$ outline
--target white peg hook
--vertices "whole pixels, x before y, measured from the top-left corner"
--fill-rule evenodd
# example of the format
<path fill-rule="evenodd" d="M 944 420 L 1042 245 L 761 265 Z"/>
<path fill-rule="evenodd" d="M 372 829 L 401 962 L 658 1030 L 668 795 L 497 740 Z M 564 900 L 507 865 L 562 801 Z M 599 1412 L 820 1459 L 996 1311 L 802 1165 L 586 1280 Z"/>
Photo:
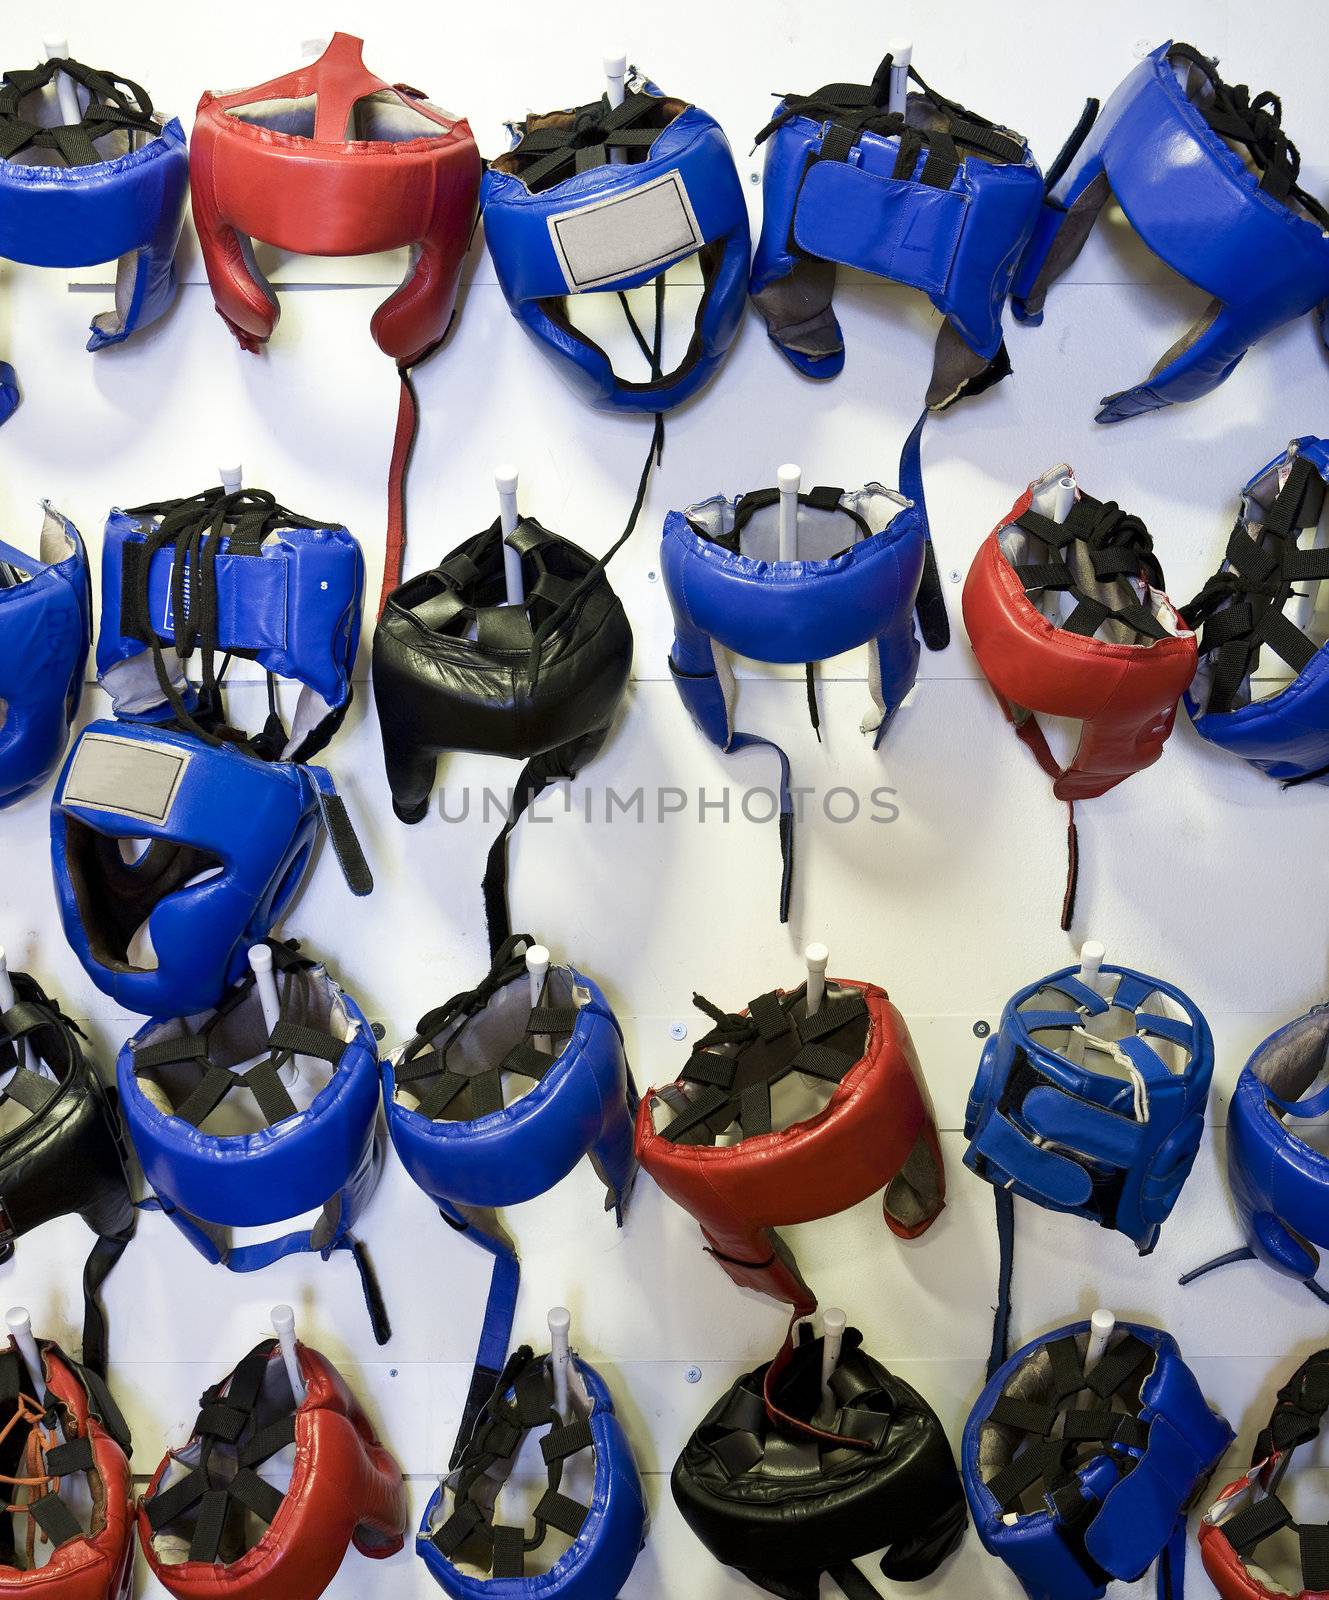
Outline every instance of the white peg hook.
<path fill-rule="evenodd" d="M 506 542 L 517 528 L 519 517 L 517 501 L 518 469 L 511 464 L 502 464 L 495 469 L 495 482 L 500 504 L 500 526 L 502 535 L 506 598 L 508 605 L 524 605 L 524 589 L 521 554 Z"/>
<path fill-rule="evenodd" d="M 40 1353 L 33 1334 L 29 1312 L 24 1307 L 13 1307 L 6 1313 L 6 1323 L 13 1341 L 21 1356 L 33 1385 L 35 1395 L 40 1399 L 45 1395 L 46 1387 Z"/>
<path fill-rule="evenodd" d="M 527 949 L 525 958 L 529 984 L 530 1000 L 533 1009 L 540 1005 L 551 960 L 549 950 L 544 945 L 534 944 Z M 547 1053 L 553 1048 L 550 1035 L 534 1035 L 535 1048 Z"/>
<path fill-rule="evenodd" d="M 559 1306 L 550 1309 L 547 1319 L 551 1342 L 551 1367 L 553 1380 L 556 1410 L 564 1422 L 571 1421 L 569 1394 L 570 1330 L 570 1313 L 567 1308 Z"/>
<path fill-rule="evenodd" d="M 281 1009 L 270 946 L 257 943 L 248 950 L 248 961 L 256 980 L 256 986 L 266 1028 L 270 1036 L 281 1020 Z M 288 1088 L 299 1080 L 299 1069 L 293 1053 L 287 1062 L 279 1068 L 279 1077 Z"/>
<path fill-rule="evenodd" d="M 61 116 L 67 126 L 81 123 L 83 112 L 77 86 L 67 73 L 59 71 L 56 75 L 55 84 Z M 53 37 L 43 40 L 44 55 L 47 60 L 70 59 L 70 51 L 68 39 Z"/>
<path fill-rule="evenodd" d="M 814 943 L 806 946 L 805 959 L 807 972 L 806 1013 L 809 1017 L 819 1010 L 824 998 L 826 973 L 829 961 L 829 950 L 824 944 Z"/>
<path fill-rule="evenodd" d="M 606 54 L 603 58 L 603 69 L 606 81 L 607 100 L 610 110 L 621 106 L 625 97 L 625 80 L 627 72 L 627 63 L 626 52 L 616 54 Z M 611 165 L 624 164 L 626 154 L 622 150 L 610 148 L 609 159 Z"/>
<path fill-rule="evenodd" d="M 0 947 L 0 1013 L 8 1010 L 14 1006 L 16 998 L 9 972 L 4 948 Z M 20 1061 L 29 1070 L 36 1070 L 37 1062 L 31 1041 L 25 1038 L 20 1048 Z M 12 1069 L 0 1076 L 0 1087 L 7 1083 L 16 1069 Z"/>
<path fill-rule="evenodd" d="M 280 1350 L 297 1407 L 305 1403 L 307 1392 L 299 1364 L 293 1308 L 285 1303 L 272 1308 L 271 1315 L 272 1326 L 277 1336 Z"/>
<path fill-rule="evenodd" d="M 847 1318 L 843 1309 L 831 1307 L 826 1309 L 823 1315 L 822 1387 L 823 1399 L 828 1407 L 834 1406 L 830 1383 L 838 1365 Z"/>
<path fill-rule="evenodd" d="M 1105 946 L 1100 942 L 1088 939 L 1081 945 L 1079 979 L 1098 994 L 1105 994 L 1108 980 L 1100 971 L 1106 956 Z"/>
<path fill-rule="evenodd" d="M 888 52 L 892 58 L 889 91 L 888 110 L 893 113 L 905 113 L 907 104 L 908 76 L 912 58 L 912 40 L 898 40 L 888 45 Z"/>
<path fill-rule="evenodd" d="M 1041 485 L 1031 496 L 1031 509 L 1059 524 L 1065 523 L 1075 502 L 1077 486 L 1073 473 L 1068 472 Z"/>
<path fill-rule="evenodd" d="M 223 466 L 219 468 L 219 479 L 224 492 L 229 495 L 239 492 L 243 484 L 243 470 L 240 464 L 230 466 Z"/>
<path fill-rule="evenodd" d="M 797 464 L 787 463 L 778 468 L 777 477 L 779 497 L 779 559 L 784 563 L 798 560 L 798 519 L 799 513 L 798 498 L 801 482 L 801 469 Z"/>

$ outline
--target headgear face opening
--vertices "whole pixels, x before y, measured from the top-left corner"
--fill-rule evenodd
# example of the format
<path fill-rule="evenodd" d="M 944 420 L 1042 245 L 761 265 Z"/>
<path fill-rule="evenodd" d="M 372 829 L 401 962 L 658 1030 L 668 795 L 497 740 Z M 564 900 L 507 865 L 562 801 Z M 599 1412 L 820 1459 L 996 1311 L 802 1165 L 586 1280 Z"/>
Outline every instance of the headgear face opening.
<path fill-rule="evenodd" d="M 47 503 L 36 559 L 0 540 L 0 808 L 16 803 L 42 786 L 57 767 L 79 706 L 91 637 L 91 594 L 89 564 L 81 535 L 70 521 Z"/>
<path fill-rule="evenodd" d="M 632 68 L 622 105 L 611 109 L 607 100 L 533 116 L 511 126 L 513 148 L 490 163 L 483 182 L 482 209 L 486 239 L 512 313 L 584 398 L 603 408 L 660 414 L 683 402 L 708 382 L 729 350 L 745 308 L 750 242 L 747 208 L 728 142 L 715 120 L 688 102 L 667 96 Z M 615 371 L 608 353 L 573 322 L 572 297 L 588 292 L 620 294 L 653 282 L 656 288 L 656 325 L 653 338 L 642 333 L 624 297 L 629 326 L 650 368 L 649 379 L 628 379 Z M 663 370 L 665 272 L 694 257 L 703 282 L 689 344 L 673 371 Z"/>
<path fill-rule="evenodd" d="M 31 70 L 6 72 L 0 82 L 0 256 L 26 265 L 74 268 L 118 261 L 114 308 L 94 317 L 87 348 L 91 351 L 120 342 L 157 319 L 169 308 L 176 291 L 175 253 L 184 218 L 189 169 L 183 130 L 177 120 L 164 121 L 145 90 L 135 83 L 67 59 L 52 59 Z M 7 419 L 19 402 L 19 393 L 12 368 L 0 362 L 0 423 Z M 71 86 L 83 110 L 78 122 L 64 123 L 57 87 L 61 80 Z"/>
<path fill-rule="evenodd" d="M 1329 210 L 1299 185 L 1300 154 L 1281 126 L 1282 107 L 1278 96 L 1267 91 L 1252 97 L 1245 85 L 1229 86 L 1218 74 L 1215 61 L 1185 44 L 1168 41 L 1140 62 L 1102 107 L 1093 99 L 1048 175 L 1048 201 L 1017 273 L 1012 307 L 1021 321 L 1041 322 L 1047 289 L 1075 260 L 1107 201 L 1114 196 L 1144 243 L 1175 271 L 1212 297 L 1198 321 L 1162 356 L 1145 381 L 1105 397 L 1096 420 L 1107 424 L 1207 394 L 1227 378 L 1251 345 L 1278 327 L 1320 305 L 1322 331 L 1329 299 Z"/>

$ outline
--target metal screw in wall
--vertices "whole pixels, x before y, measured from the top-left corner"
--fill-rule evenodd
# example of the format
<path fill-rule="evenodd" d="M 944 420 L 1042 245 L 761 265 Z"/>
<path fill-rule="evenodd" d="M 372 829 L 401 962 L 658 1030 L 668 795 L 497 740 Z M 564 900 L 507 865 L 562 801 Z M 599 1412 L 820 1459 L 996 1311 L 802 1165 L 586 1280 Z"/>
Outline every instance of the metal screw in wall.
<path fill-rule="evenodd" d="M 687 1036 L 687 1025 L 679 1020 L 670 1024 L 669 1032 L 672 1039 L 676 1041 L 684 1040 Z"/>
<path fill-rule="evenodd" d="M 702 1371 L 699 1366 L 693 1365 L 687 1368 L 684 1373 L 685 1381 L 691 1384 L 697 1384 L 701 1379 L 702 1375 Z"/>
<path fill-rule="evenodd" d="M 991 1031 L 990 1024 L 985 1020 L 978 1020 L 973 1025 L 972 1031 L 975 1036 L 981 1039 L 988 1037 Z"/>

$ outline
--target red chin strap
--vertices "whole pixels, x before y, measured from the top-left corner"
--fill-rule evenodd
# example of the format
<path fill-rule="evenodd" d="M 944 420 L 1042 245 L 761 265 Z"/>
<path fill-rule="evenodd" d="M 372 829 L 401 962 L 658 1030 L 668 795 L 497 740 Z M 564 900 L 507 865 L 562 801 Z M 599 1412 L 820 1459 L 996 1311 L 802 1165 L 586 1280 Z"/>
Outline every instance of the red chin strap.
<path fill-rule="evenodd" d="M 252 240 L 308 255 L 347 256 L 410 248 L 413 257 L 405 280 L 376 311 L 370 327 L 378 346 L 397 362 L 404 381 L 389 486 L 389 523 L 383 597 L 400 583 L 405 536 L 404 479 L 417 419 L 407 372 L 443 339 L 453 314 L 460 273 L 476 221 L 482 163 L 469 126 L 428 102 L 418 91 L 380 79 L 364 67 L 361 39 L 337 32 L 319 60 L 256 87 L 223 95 L 203 94 L 189 147 L 194 219 L 217 309 L 244 348 L 256 352 L 269 338 L 279 317 L 277 298 L 254 264 Z M 355 139 L 359 108 L 372 105 L 372 114 L 400 132 L 413 121 L 421 126 L 408 138 Z M 308 116 L 311 101 L 313 122 L 308 135 L 286 130 Z"/>

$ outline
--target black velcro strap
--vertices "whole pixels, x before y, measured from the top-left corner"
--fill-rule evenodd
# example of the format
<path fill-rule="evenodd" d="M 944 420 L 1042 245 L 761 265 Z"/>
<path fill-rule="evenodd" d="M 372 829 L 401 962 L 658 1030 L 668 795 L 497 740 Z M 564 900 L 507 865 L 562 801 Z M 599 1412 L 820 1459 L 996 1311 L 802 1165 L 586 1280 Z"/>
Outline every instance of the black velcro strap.
<path fill-rule="evenodd" d="M 266 1461 L 283 1449 L 295 1444 L 296 1414 L 293 1410 L 280 1419 L 257 1431 L 240 1452 L 239 1460 L 242 1467 L 254 1467 Z"/>
<path fill-rule="evenodd" d="M 1303 1524 L 1298 1526 L 1303 1584 L 1305 1591 L 1320 1592 L 1329 1591 L 1329 1528 L 1324 1525 L 1313 1525 Z"/>
<path fill-rule="evenodd" d="M 491 1572 L 494 1579 L 511 1579 L 524 1577 L 525 1568 L 525 1533 L 523 1528 L 496 1524 L 491 1529 L 492 1554 Z"/>
<path fill-rule="evenodd" d="M 1272 1534 L 1292 1523 L 1291 1513 L 1276 1495 L 1267 1495 L 1246 1507 L 1222 1524 L 1223 1531 L 1232 1547 L 1241 1555 L 1251 1550 Z"/>
<path fill-rule="evenodd" d="M 285 1497 L 281 1491 L 261 1478 L 250 1468 L 245 1467 L 240 1470 L 230 1482 L 228 1492 L 231 1497 L 257 1516 L 266 1524 L 271 1524 L 278 1512 Z"/>
<path fill-rule="evenodd" d="M 753 999 L 749 1006 L 749 1014 L 762 1039 L 769 1041 L 789 1030 L 791 1022 L 775 993 L 771 992 Z"/>
<path fill-rule="evenodd" d="M 324 1030 L 305 1026 L 280 1018 L 270 1036 L 270 1045 L 274 1050 L 321 1059 L 333 1065 L 338 1063 L 347 1047 L 346 1043 Z"/>
<path fill-rule="evenodd" d="M 546 1465 L 560 1461 L 591 1447 L 593 1443 L 589 1420 L 584 1417 L 573 1422 L 551 1430 L 541 1439 L 541 1451 Z"/>
<path fill-rule="evenodd" d="M 817 1011 L 799 1023 L 798 1032 L 801 1039 L 806 1042 L 818 1041 L 866 1013 L 867 1007 L 862 995 L 857 993 L 826 997 Z"/>
<path fill-rule="evenodd" d="M 588 1513 L 588 1508 L 568 1498 L 551 1487 L 543 1495 L 534 1512 L 535 1520 L 553 1527 L 574 1539 L 579 1535 Z"/>
<path fill-rule="evenodd" d="M 1059 1412 L 1057 1408 L 1002 1395 L 993 1407 L 990 1416 L 990 1422 L 1042 1437 L 1049 1437 Z"/>
<path fill-rule="evenodd" d="M 331 843 L 346 882 L 352 893 L 358 897 L 367 896 L 373 889 L 374 879 L 344 804 L 339 795 L 325 793 L 318 789 L 318 798 L 323 820 Z"/>
<path fill-rule="evenodd" d="M 243 1081 L 252 1094 L 266 1123 L 271 1126 L 297 1114 L 297 1108 L 280 1075 L 277 1058 L 270 1057 L 256 1063 L 243 1074 Z"/>
<path fill-rule="evenodd" d="M 208 1491 L 207 1475 L 201 1468 L 197 1468 L 173 1484 L 158 1490 L 156 1494 L 145 1499 L 144 1504 L 152 1527 L 155 1533 L 171 1524 L 200 1501 Z"/>
<path fill-rule="evenodd" d="M 13 1071 L 3 1091 L 6 1096 L 35 1116 L 41 1113 L 50 1102 L 59 1093 L 60 1085 L 25 1067 L 20 1067 Z"/>
<path fill-rule="evenodd" d="M 483 1523 L 482 1513 L 474 1502 L 468 1500 L 461 1504 L 432 1536 L 430 1541 L 449 1561 Z"/>
<path fill-rule="evenodd" d="M 791 1063 L 791 1070 L 799 1073 L 837 1083 L 841 1081 L 851 1066 L 855 1064 L 854 1059 L 845 1053 L 832 1047 L 818 1044 L 805 1044 Z"/>
<path fill-rule="evenodd" d="M 92 1471 L 95 1466 L 91 1442 L 87 1436 L 80 1436 L 53 1447 L 45 1453 L 45 1468 L 53 1477 L 61 1477 L 75 1473 Z"/>
<path fill-rule="evenodd" d="M 34 1521 L 52 1544 L 57 1547 L 82 1536 L 81 1526 L 71 1510 L 59 1494 L 50 1493 L 29 1502 L 29 1509 Z"/>
<path fill-rule="evenodd" d="M 201 1500 L 190 1543 L 190 1560 L 212 1564 L 217 1560 L 229 1510 L 230 1497 L 226 1488 L 208 1489 Z"/>
<path fill-rule="evenodd" d="M 201 1126 L 236 1084 L 244 1081 L 235 1073 L 214 1063 L 209 1062 L 202 1078 L 178 1108 L 176 1114 L 196 1128 Z"/>

